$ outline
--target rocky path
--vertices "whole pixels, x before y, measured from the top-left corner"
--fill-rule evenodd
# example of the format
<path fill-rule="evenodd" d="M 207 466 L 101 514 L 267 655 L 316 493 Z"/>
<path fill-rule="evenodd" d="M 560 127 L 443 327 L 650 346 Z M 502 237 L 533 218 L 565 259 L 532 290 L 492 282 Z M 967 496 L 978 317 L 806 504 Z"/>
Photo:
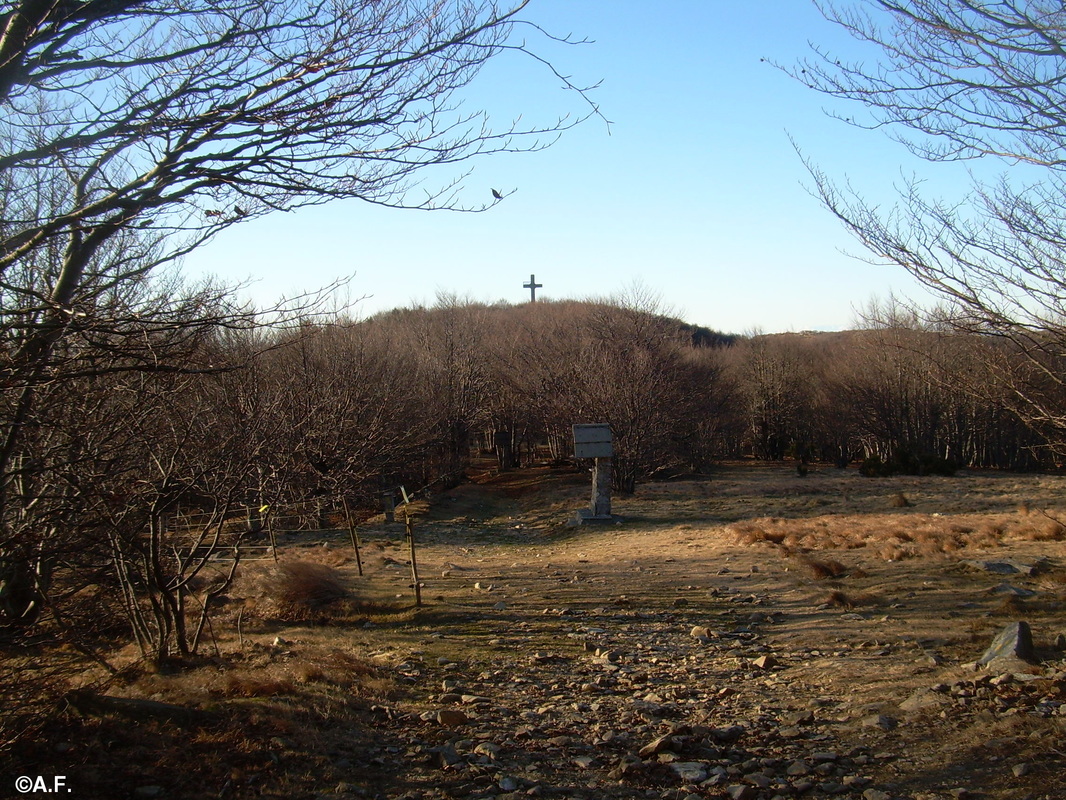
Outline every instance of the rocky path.
<path fill-rule="evenodd" d="M 452 609 L 435 624 L 371 637 L 380 645 L 370 656 L 395 671 L 403 687 L 402 699 L 378 710 L 379 741 L 362 754 L 373 770 L 370 783 L 338 785 L 342 795 L 408 798 L 507 798 L 532 797 L 774 800 L 833 797 L 851 800 L 1059 800 L 1066 797 L 1066 665 L 1060 652 L 1048 652 L 1040 667 L 1005 672 L 974 669 L 983 647 L 966 633 L 968 615 L 999 625 L 984 589 L 988 578 L 953 561 L 920 568 L 910 564 L 875 606 L 854 610 L 813 602 L 813 590 L 780 555 L 721 547 L 688 559 L 675 559 L 677 534 L 613 550 L 605 540 L 559 548 L 548 554 L 487 547 L 457 551 L 446 545 L 428 548 L 425 559 L 433 573 L 426 588 Z"/>

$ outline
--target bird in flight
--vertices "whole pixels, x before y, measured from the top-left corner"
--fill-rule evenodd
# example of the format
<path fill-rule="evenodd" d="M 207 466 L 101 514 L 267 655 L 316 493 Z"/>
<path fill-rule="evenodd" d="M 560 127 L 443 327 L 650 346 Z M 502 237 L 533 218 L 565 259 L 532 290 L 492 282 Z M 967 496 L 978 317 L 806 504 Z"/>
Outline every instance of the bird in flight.
<path fill-rule="evenodd" d="M 492 195 L 494 199 L 499 200 L 503 199 L 503 196 L 496 188 L 491 189 Z"/>

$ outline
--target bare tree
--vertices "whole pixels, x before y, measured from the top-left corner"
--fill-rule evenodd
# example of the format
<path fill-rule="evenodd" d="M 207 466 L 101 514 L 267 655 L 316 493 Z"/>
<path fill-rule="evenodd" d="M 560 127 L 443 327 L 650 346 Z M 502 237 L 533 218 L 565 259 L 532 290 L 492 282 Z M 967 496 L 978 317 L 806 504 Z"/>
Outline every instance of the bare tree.
<path fill-rule="evenodd" d="M 869 116 L 847 115 L 853 125 L 888 129 L 909 151 L 932 162 L 991 159 L 1005 164 L 998 181 L 975 181 L 968 197 L 947 201 L 928 197 L 917 180 L 905 187 L 896 209 L 885 213 L 855 192 L 832 181 L 820 168 L 810 165 L 821 200 L 876 257 L 900 265 L 949 303 L 944 319 L 956 328 L 1008 340 L 1009 346 L 997 349 L 998 371 L 1013 395 L 1013 406 L 1061 450 L 1066 444 L 1066 415 L 1063 355 L 1066 351 L 1066 143 L 1063 108 L 1066 103 L 1066 14 L 1060 4 L 1041 1 L 986 3 L 969 0 L 868 0 L 845 6 L 820 2 L 822 14 L 861 40 L 879 48 L 881 58 L 873 63 L 843 61 L 824 49 L 790 72 L 809 86 L 834 97 L 866 106 Z"/>
<path fill-rule="evenodd" d="M 42 516 L 46 496 L 60 517 L 77 516 L 81 494 L 71 486 L 69 465 L 81 463 L 75 434 L 43 452 L 38 439 L 81 387 L 77 382 L 100 376 L 125 372 L 208 372 L 218 365 L 186 360 L 213 328 L 246 328 L 260 322 L 254 310 L 234 305 L 226 288 L 174 293 L 151 276 L 230 225 L 271 212 L 348 197 L 398 207 L 480 210 L 484 205 L 464 206 L 459 195 L 464 162 L 493 153 L 539 149 L 596 109 L 580 88 L 533 53 L 514 33 L 527 2 L 377 0 L 88 0 L 76 3 L 14 0 L 0 4 L 0 453 L 0 624 L 34 622 L 47 592 L 50 543 L 70 520 Z M 458 94 L 489 60 L 507 51 L 531 56 L 576 95 L 582 111 L 537 126 L 492 128 L 484 111 L 463 111 Z M 427 189 L 419 184 L 436 168 L 446 169 Z M 300 301 L 286 308 L 291 318 L 307 308 Z"/>

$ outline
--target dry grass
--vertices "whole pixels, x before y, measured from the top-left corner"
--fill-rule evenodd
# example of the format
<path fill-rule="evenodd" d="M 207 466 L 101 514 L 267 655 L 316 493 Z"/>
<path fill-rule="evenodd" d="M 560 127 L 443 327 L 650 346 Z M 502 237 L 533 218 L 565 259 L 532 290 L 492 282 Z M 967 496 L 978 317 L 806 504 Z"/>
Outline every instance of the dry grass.
<path fill-rule="evenodd" d="M 335 566 L 304 559 L 287 561 L 265 568 L 256 566 L 244 571 L 234 591 L 235 596 L 243 597 L 246 610 L 263 617 L 271 617 L 288 621 L 304 621 L 319 618 L 330 605 L 352 596 L 350 584 Z"/>
<path fill-rule="evenodd" d="M 824 603 L 830 607 L 850 609 L 863 606 L 872 606 L 880 604 L 880 600 L 876 595 L 866 592 L 846 592 L 839 590 L 834 590 L 829 593 Z"/>
<path fill-rule="evenodd" d="M 768 518 L 749 519 L 729 525 L 726 529 L 737 543 L 745 545 L 763 545 L 786 548 L 789 552 L 812 552 L 832 550 L 869 549 L 882 560 L 891 562 L 909 559 L 954 555 L 967 550 L 990 550 L 1002 547 L 1013 541 L 1066 541 L 1066 525 L 1051 516 L 1013 513 L 989 514 L 908 514 L 869 514 L 853 516 L 837 515 L 796 519 Z"/>
<path fill-rule="evenodd" d="M 911 507 L 912 503 L 908 499 L 901 491 L 891 497 L 890 505 L 895 508 L 902 508 Z"/>
<path fill-rule="evenodd" d="M 800 555 L 798 560 L 815 580 L 820 580 L 835 579 L 843 577 L 848 574 L 848 569 L 845 565 L 838 561 L 830 559 L 817 559 L 804 555 Z"/>
<path fill-rule="evenodd" d="M 221 695 L 228 697 L 270 697 L 290 694 L 295 691 L 295 686 L 292 680 L 287 678 L 277 679 L 259 675 L 240 674 L 227 676 Z"/>

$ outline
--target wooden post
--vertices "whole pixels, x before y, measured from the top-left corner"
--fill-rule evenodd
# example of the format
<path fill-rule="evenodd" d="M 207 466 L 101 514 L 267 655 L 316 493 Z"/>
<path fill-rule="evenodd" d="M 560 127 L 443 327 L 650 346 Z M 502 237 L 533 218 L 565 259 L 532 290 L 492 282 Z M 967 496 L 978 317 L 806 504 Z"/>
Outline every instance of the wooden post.
<path fill-rule="evenodd" d="M 262 504 L 261 499 L 254 490 L 248 490 L 245 500 L 246 510 L 246 529 L 249 534 L 261 533 L 263 527 L 261 512 Z"/>
<path fill-rule="evenodd" d="M 382 500 L 384 517 L 384 521 L 390 524 L 395 522 L 395 489 L 382 492 Z"/>
<path fill-rule="evenodd" d="M 413 533 L 413 526 L 410 515 L 405 509 L 405 517 L 406 533 L 409 545 L 410 554 L 411 572 L 415 594 L 416 607 L 421 607 L 421 589 L 417 570 L 415 544 Z"/>
<path fill-rule="evenodd" d="M 278 557 L 277 552 L 276 539 L 273 522 L 273 516 L 268 509 L 266 518 L 267 522 L 266 527 L 268 532 L 272 555 L 275 563 L 278 563 Z"/>
<path fill-rule="evenodd" d="M 356 556 L 358 572 L 359 576 L 363 576 L 363 569 L 361 561 L 359 539 L 349 508 L 346 498 L 342 498 L 342 504 L 350 537 Z"/>

